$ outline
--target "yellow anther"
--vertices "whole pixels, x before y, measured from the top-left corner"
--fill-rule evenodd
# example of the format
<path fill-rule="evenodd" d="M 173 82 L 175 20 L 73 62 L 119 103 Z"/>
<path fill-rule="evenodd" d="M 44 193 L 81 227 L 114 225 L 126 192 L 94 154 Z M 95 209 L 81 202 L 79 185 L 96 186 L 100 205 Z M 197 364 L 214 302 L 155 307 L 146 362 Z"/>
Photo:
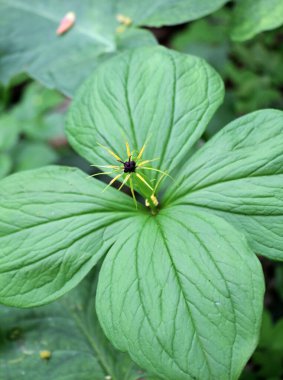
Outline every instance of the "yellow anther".
<path fill-rule="evenodd" d="M 132 23 L 132 19 L 129 17 L 122 14 L 117 14 L 116 17 L 117 21 L 126 26 L 130 26 Z"/>

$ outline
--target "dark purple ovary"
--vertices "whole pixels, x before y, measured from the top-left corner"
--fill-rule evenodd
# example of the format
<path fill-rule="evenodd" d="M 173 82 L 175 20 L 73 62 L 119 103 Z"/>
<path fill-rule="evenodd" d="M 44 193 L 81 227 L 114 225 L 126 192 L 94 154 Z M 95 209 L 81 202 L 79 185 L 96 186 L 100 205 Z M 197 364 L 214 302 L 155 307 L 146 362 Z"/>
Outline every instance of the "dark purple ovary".
<path fill-rule="evenodd" d="M 134 161 L 127 161 L 123 163 L 124 165 L 124 173 L 131 173 L 135 172 L 136 166 L 136 162 Z"/>

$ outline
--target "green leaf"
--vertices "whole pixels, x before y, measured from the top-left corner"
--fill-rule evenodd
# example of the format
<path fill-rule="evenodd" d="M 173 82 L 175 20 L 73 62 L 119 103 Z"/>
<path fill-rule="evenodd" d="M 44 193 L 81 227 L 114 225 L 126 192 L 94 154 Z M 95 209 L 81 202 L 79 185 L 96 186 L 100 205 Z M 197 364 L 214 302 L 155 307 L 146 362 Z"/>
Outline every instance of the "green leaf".
<path fill-rule="evenodd" d="M 103 264 L 100 274 L 97 293 L 97 313 L 105 333 L 118 349 L 129 352 L 130 356 L 142 367 L 165 379 L 189 380 L 194 379 L 236 379 L 256 346 L 260 327 L 264 285 L 263 277 L 259 261 L 249 247 L 244 236 L 221 218 L 184 206 L 177 206 L 162 210 L 155 218 L 139 215 L 121 235 L 109 252 Z"/>
<path fill-rule="evenodd" d="M 96 263 L 101 256 L 105 254 L 112 244 L 116 234 L 120 232 L 129 221 L 128 219 L 136 210 L 131 198 L 111 187 L 103 194 L 105 184 L 87 177 L 85 173 L 75 169 L 64 167 L 47 167 L 40 169 L 19 173 L 4 179 L 0 184 L 0 303 L 22 307 L 40 305 L 56 299 L 78 284 L 81 280 Z"/>
<path fill-rule="evenodd" d="M 231 32 L 232 39 L 238 41 L 244 41 L 253 37 L 258 33 L 276 28 L 283 24 L 283 4 L 282 0 L 237 0 L 234 12 L 233 26 Z"/>
<path fill-rule="evenodd" d="M 165 197 L 165 203 L 189 204 L 221 216 L 229 221 L 246 234 L 251 245 L 255 252 L 274 259 L 283 260 L 283 120 L 283 112 L 276 110 L 262 110 L 244 116 L 234 121 L 224 128 L 197 152 L 183 168 L 183 174 L 177 182 L 173 184 Z"/>
<path fill-rule="evenodd" d="M 120 53 L 121 52 L 131 49 L 135 49 L 141 47 L 147 46 L 154 45 L 157 43 L 154 36 L 148 31 L 144 29 L 128 28 L 130 29 L 126 29 L 123 33 L 118 33 L 116 37 L 117 49 Z"/>
<path fill-rule="evenodd" d="M 153 26 L 158 27 L 164 25 L 171 25 L 185 23 L 183 22 L 194 20 L 209 14 L 215 11 L 230 0 L 201 0 L 203 1 L 195 0 L 158 0 L 153 2 L 152 0 L 142 0 L 144 1 L 136 0 L 131 1 L 125 0 L 118 0 L 119 7 L 118 8 L 120 13 L 125 14 L 131 18 L 135 25 Z"/>
<path fill-rule="evenodd" d="M 6 84 L 16 73 L 25 72 L 48 87 L 55 88 L 67 95 L 72 96 L 78 87 L 89 74 L 104 60 L 106 56 L 110 57 L 118 51 L 115 35 L 118 24 L 116 17 L 118 11 L 116 7 L 116 1 L 86 0 L 82 2 L 75 0 L 32 0 L 28 1 L 22 0 L 0 0 L 0 9 L 1 17 L 0 26 L 1 30 L 0 45 L 1 56 L 0 61 L 0 81 Z M 65 14 L 71 11 L 76 12 L 76 21 L 74 27 L 62 36 L 56 36 L 56 30 Z M 136 38 L 141 38 L 146 45 L 157 43 L 149 31 L 138 31 Z"/>
<path fill-rule="evenodd" d="M 80 285 L 62 299 L 47 306 L 26 310 L 4 307 L 0 307 L 0 323 L 1 327 L 0 336 L 0 380 L 32 378 L 43 380 L 62 380 L 67 378 L 71 380 L 104 380 L 108 375 L 114 380 L 131 380 L 139 378 L 134 363 L 124 354 L 117 352 L 110 344 L 103 333 L 99 325 L 94 307 L 97 277 L 97 273 L 92 272 Z M 48 351 L 50 355 L 49 360 L 40 358 L 41 351 Z"/>
<path fill-rule="evenodd" d="M 82 87 L 71 108 L 67 122 L 67 134 L 70 142 L 77 151 L 90 162 L 98 166 L 112 164 L 116 161 L 102 149 L 98 144 L 104 145 L 116 152 L 120 157 L 126 159 L 125 141 L 128 141 L 132 150 L 138 150 L 147 142 L 144 158 L 149 159 L 159 158 L 158 168 L 172 172 L 187 155 L 188 151 L 195 143 L 202 134 L 208 122 L 222 100 L 223 96 L 223 85 L 221 79 L 216 72 L 201 59 L 195 57 L 182 54 L 160 47 L 148 47 L 131 51 L 110 60 L 100 67 L 94 74 Z"/>

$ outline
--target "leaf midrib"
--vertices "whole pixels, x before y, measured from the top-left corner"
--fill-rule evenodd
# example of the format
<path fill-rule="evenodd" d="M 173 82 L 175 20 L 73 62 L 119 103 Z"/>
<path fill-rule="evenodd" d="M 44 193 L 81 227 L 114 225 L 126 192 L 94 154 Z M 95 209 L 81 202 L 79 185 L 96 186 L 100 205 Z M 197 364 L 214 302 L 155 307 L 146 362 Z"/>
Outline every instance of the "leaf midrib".
<path fill-rule="evenodd" d="M 205 250 L 206 252 L 211 258 L 214 263 L 215 267 L 216 268 L 224 283 L 228 292 L 231 305 L 232 310 L 233 308 L 234 326 L 236 326 L 236 317 L 235 319 L 236 314 L 232 296 L 231 292 L 226 279 L 221 270 L 212 256 L 209 250 L 196 234 L 185 224 L 181 221 L 174 218 L 171 218 L 176 221 L 175 222 L 180 224 L 184 228 L 191 232 Z M 235 328 L 234 340 L 233 344 L 231 346 L 231 358 L 229 371 L 229 375 L 231 378 L 232 364 L 232 360 L 234 344 L 236 339 L 236 330 Z M 203 221 L 205 221 L 204 217 L 202 219 L 199 215 L 196 217 Z M 217 230 L 216 230 L 213 225 L 213 229 L 217 232 Z M 225 241 L 229 244 L 230 244 L 228 240 Z"/>
<path fill-rule="evenodd" d="M 199 342 L 204 359 L 206 362 L 209 373 L 212 375 L 212 372 L 207 355 L 195 324 L 194 317 L 193 319 L 192 313 L 185 296 L 182 285 L 179 278 L 178 271 L 176 267 L 173 259 L 170 253 L 170 250 L 167 244 L 167 241 L 162 228 L 161 224 L 156 219 L 156 223 L 158 227 L 168 254 L 173 270 L 175 277 L 179 287 L 187 309 L 191 322 L 196 334 L 196 336 Z"/>
<path fill-rule="evenodd" d="M 140 287 L 139 280 L 140 282 L 139 272 L 138 267 L 139 269 L 137 258 L 137 254 L 136 254 L 135 255 L 135 268 L 137 276 L 138 282 L 137 280 L 139 297 L 140 298 L 141 304 L 144 314 L 146 320 L 147 320 L 150 327 L 154 334 L 154 328 L 148 315 L 147 314 L 141 295 L 142 293 Z M 160 339 L 158 335 L 155 335 L 156 338 L 159 344 L 162 348 L 169 358 L 173 359 L 171 355 L 169 353 Z M 142 232 L 150 218 L 149 216 L 144 223 L 140 231 L 140 235 L 142 235 Z M 176 365 L 180 371 L 186 374 L 186 371 L 183 370 L 180 365 L 176 361 Z M 136 249 L 135 248 L 135 253 L 137 252 L 137 248 L 139 243 L 139 240 L 137 240 Z M 147 360 L 149 360 L 152 366 L 152 361 L 147 358 Z"/>

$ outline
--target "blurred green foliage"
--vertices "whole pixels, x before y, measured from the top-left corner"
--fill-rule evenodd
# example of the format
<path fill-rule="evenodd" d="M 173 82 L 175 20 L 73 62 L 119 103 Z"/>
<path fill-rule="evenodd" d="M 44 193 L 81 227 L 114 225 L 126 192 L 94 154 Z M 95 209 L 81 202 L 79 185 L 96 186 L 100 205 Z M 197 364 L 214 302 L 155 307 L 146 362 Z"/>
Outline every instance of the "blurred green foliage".
<path fill-rule="evenodd" d="M 47 89 L 34 82 L 29 83 L 24 85 L 23 93 L 19 101 L 13 105 L 13 95 L 17 86 L 22 85 L 21 81 L 26 77 L 19 77 L 10 88 L 0 88 L 0 178 L 13 171 L 19 171 L 38 167 L 56 162 L 59 158 L 58 152 L 55 148 L 58 141 L 65 139 L 64 134 L 64 117 L 65 109 L 63 96 L 55 91 Z"/>
<path fill-rule="evenodd" d="M 243 41 L 252 38 L 258 33 L 276 28 L 283 24 L 283 4 L 282 0 L 236 0 L 235 3 L 232 28 L 231 33 L 231 38 L 238 41 Z"/>
<path fill-rule="evenodd" d="M 278 295 L 283 302 L 283 263 L 277 263 L 275 271 L 275 284 L 276 290 L 278 294 Z"/>
<path fill-rule="evenodd" d="M 251 361 L 247 366 L 240 379 L 243 380 L 281 380 L 283 377 L 283 319 L 281 319 L 275 323 L 273 322 L 270 314 L 266 311 L 263 315 L 261 333 L 259 344 L 257 349 L 253 355 Z"/>
<path fill-rule="evenodd" d="M 282 68 L 283 54 L 283 46 L 281 42 L 283 35 L 283 28 L 261 34 L 249 41 L 241 43 L 231 41 L 229 34 L 232 24 L 232 13 L 230 9 L 224 9 L 206 18 L 191 23 L 171 40 L 171 47 L 185 53 L 201 56 L 211 64 L 221 75 L 225 81 L 226 87 L 226 95 L 224 103 L 212 121 L 206 133 L 206 138 L 209 138 L 228 122 L 241 115 L 263 108 L 283 108 L 282 92 L 283 82 L 283 72 Z"/>

